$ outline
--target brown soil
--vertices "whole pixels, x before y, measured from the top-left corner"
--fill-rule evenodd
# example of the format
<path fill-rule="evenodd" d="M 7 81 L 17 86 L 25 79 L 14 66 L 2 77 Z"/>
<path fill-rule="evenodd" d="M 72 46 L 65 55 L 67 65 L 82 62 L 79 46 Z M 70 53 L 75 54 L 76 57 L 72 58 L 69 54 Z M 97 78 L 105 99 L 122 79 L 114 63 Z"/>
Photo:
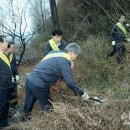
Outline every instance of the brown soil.
<path fill-rule="evenodd" d="M 130 119 L 129 115 L 130 109 L 130 101 L 128 100 L 112 100 L 110 99 L 106 102 L 101 104 L 97 104 L 93 101 L 82 101 L 80 97 L 75 95 L 73 92 L 65 88 L 64 84 L 63 86 L 64 86 L 61 93 L 62 94 L 52 93 L 54 109 L 50 112 L 46 113 L 42 112 L 38 103 L 36 103 L 32 113 L 31 120 L 28 121 L 23 123 L 23 122 L 18 121 L 18 123 L 15 123 L 9 127 L 4 130 L 129 130 L 130 128 Z M 23 81 L 25 81 L 26 73 L 30 72 L 32 69 L 34 65 L 27 65 L 19 68 L 20 76 L 20 82 L 21 86 L 25 86 Z M 19 91 L 19 105 L 23 106 L 24 98 L 24 87 L 20 87 L 18 93 Z M 125 113 L 125 116 L 121 115 Z M 127 123 L 129 124 L 124 124 Z"/>

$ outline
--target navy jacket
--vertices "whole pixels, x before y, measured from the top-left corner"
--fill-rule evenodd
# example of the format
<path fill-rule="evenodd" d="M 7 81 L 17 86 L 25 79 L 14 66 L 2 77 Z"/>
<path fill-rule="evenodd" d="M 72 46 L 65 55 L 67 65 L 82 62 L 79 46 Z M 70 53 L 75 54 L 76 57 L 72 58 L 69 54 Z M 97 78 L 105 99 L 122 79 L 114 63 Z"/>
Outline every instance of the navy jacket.
<path fill-rule="evenodd" d="M 44 52 L 44 57 L 46 55 L 51 51 L 53 51 L 52 47 L 50 45 L 48 41 L 45 45 Z M 67 43 L 65 41 L 61 40 L 59 47 L 58 45 L 59 50 L 64 50 L 64 49 L 67 45 Z"/>
<path fill-rule="evenodd" d="M 112 41 L 115 41 L 117 43 L 121 43 L 126 41 L 126 37 L 120 28 L 115 24 L 112 29 L 111 34 Z M 125 22 L 123 25 L 128 32 L 128 28 Z"/>
<path fill-rule="evenodd" d="M 12 53 L 13 55 L 12 61 L 10 63 L 13 77 L 15 78 L 16 75 L 18 75 L 18 69 L 16 61 L 16 57 L 14 53 Z M 7 56 L 9 60 L 9 56 L 11 55 L 11 53 Z"/>
<path fill-rule="evenodd" d="M 0 89 L 6 89 L 12 87 L 12 74 L 11 69 L 0 57 Z"/>
<path fill-rule="evenodd" d="M 63 79 L 69 88 L 73 90 L 73 91 L 78 93 L 79 95 L 83 95 L 84 92 L 80 89 L 79 85 L 77 84 L 73 78 L 73 76 L 71 68 L 71 62 L 67 59 L 63 57 L 55 57 L 47 59 L 45 61 L 41 61 L 33 70 L 28 76 L 27 79 L 36 86 L 39 87 L 44 88 L 42 89 L 55 85 L 59 79 Z M 49 55 L 51 53 L 64 53 L 66 52 L 58 51 L 53 51 L 48 54 Z"/>

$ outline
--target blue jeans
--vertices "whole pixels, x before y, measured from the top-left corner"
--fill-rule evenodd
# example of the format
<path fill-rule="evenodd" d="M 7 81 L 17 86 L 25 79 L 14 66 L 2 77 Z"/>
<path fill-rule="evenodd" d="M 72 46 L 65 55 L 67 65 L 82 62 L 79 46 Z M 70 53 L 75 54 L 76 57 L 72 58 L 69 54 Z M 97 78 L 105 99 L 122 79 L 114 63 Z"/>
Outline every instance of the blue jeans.
<path fill-rule="evenodd" d="M 23 109 L 24 113 L 28 113 L 27 114 L 31 112 L 33 108 L 34 104 L 36 102 L 37 98 L 39 102 L 43 111 L 48 111 L 51 107 L 52 104 L 51 103 L 49 100 L 50 100 L 50 87 L 42 88 L 38 87 L 33 84 L 28 80 L 26 80 L 25 85 L 25 98 L 24 111 Z"/>
<path fill-rule="evenodd" d="M 11 94 L 12 88 L 7 88 L 9 89 L 0 89 L 0 128 L 4 127 L 8 125 L 8 120 L 7 117 L 8 119 L 8 114 L 9 110 L 10 102 L 9 102 Z"/>

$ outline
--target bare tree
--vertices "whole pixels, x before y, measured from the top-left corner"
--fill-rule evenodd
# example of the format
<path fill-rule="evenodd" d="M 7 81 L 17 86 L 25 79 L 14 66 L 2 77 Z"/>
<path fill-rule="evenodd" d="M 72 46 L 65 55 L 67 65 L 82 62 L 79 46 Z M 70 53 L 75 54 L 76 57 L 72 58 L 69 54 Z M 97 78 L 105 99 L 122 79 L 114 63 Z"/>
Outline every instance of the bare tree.
<path fill-rule="evenodd" d="M 13 1 L 11 0 L 9 0 L 9 5 L 7 9 L 5 10 L 3 10 L 5 14 L 3 15 L 5 16 L 0 17 L 0 32 L 6 35 L 11 37 L 12 39 L 12 41 L 18 40 L 21 46 L 20 55 L 18 62 L 18 65 L 20 65 L 21 61 L 25 51 L 27 43 L 30 41 L 33 36 L 37 33 L 38 29 L 32 31 L 27 33 L 27 25 L 28 27 L 27 20 L 26 11 L 26 7 L 21 9 L 21 11 L 18 5 L 14 5 L 16 6 L 14 8 Z"/>
<path fill-rule="evenodd" d="M 34 28 L 39 28 L 39 33 L 42 33 L 46 31 L 46 25 L 45 25 L 47 17 L 47 10 L 45 6 L 45 0 L 44 1 L 42 0 L 28 0 L 28 2 L 30 5 L 30 10 L 32 21 Z"/>

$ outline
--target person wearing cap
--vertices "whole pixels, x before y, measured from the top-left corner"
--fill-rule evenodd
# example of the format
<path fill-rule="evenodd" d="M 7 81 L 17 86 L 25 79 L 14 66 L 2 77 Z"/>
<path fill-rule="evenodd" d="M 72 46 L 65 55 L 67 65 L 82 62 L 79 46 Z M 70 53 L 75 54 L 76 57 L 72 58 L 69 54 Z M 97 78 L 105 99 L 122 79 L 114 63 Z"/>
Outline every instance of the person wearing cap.
<path fill-rule="evenodd" d="M 80 46 L 76 43 L 71 43 L 67 45 L 64 52 L 59 50 L 50 52 L 49 54 L 45 56 L 39 64 L 33 69 L 31 73 L 27 76 L 25 84 L 25 94 L 24 111 L 25 115 L 30 115 L 28 114 L 32 111 L 35 101 L 36 103 L 37 98 L 39 102 L 43 111 L 49 111 L 52 105 L 52 104 L 50 101 L 50 86 L 52 86 L 56 84 L 59 79 L 63 79 L 67 86 L 76 93 L 80 96 L 85 100 L 88 100 L 89 98 L 88 94 L 82 90 L 78 84 L 75 81 L 73 77 L 71 66 L 71 62 L 75 60 L 80 52 Z"/>

